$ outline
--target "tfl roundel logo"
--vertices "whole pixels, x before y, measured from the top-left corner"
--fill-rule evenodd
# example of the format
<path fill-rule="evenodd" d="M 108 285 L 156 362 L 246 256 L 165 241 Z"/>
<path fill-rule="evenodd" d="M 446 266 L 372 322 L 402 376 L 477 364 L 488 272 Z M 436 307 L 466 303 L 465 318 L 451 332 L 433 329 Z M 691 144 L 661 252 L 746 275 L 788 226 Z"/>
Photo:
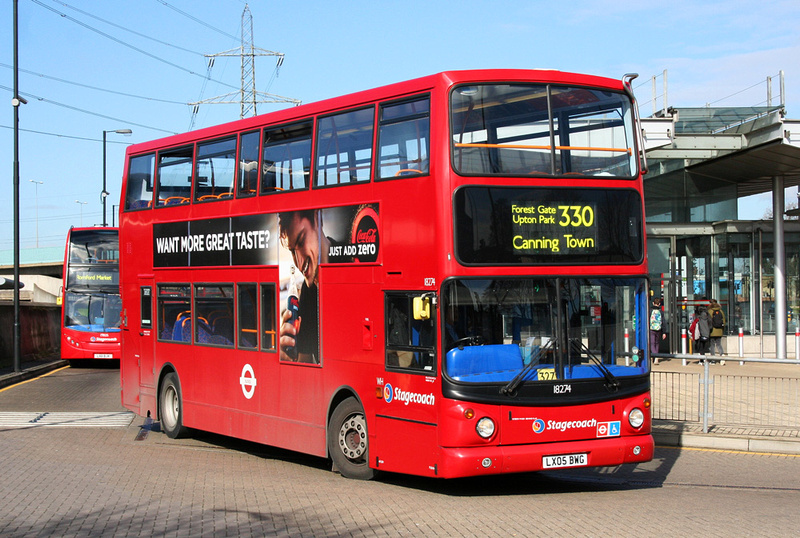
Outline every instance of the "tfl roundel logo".
<path fill-rule="evenodd" d="M 393 399 L 394 395 L 393 393 L 394 393 L 392 385 L 387 383 L 384 387 L 383 391 L 383 395 L 384 399 L 387 403 L 391 403 Z"/>
<path fill-rule="evenodd" d="M 545 428 L 545 424 L 543 420 L 541 419 L 535 419 L 533 422 L 532 426 L 533 432 L 538 434 L 543 432 Z"/>

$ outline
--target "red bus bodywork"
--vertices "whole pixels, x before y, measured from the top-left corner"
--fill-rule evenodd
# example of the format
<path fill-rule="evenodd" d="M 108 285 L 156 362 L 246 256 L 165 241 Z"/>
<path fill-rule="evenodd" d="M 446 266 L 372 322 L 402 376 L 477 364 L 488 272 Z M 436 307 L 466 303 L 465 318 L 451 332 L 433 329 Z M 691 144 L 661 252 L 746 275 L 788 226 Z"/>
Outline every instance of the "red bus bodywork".
<path fill-rule="evenodd" d="M 121 339 L 119 320 L 121 302 L 119 295 L 118 230 L 114 228 L 71 228 L 68 234 L 63 265 L 61 355 L 64 360 L 119 360 L 121 356 Z"/>
<path fill-rule="evenodd" d="M 136 413 L 175 421 L 171 434 L 182 433 L 182 427 L 195 428 L 324 457 L 340 449 L 363 461 L 361 470 L 342 473 L 368 479 L 374 469 L 445 478 L 500 473 L 536 471 L 546 467 L 603 466 L 649 461 L 654 453 L 650 419 L 649 369 L 643 354 L 632 355 L 639 369 L 629 379 L 622 366 L 611 365 L 616 376 L 593 373 L 593 381 L 569 381 L 559 372 L 525 403 L 525 387 L 511 387 L 511 378 L 480 373 L 488 383 L 470 384 L 447 369 L 464 349 L 445 350 L 444 288 L 454 298 L 462 281 L 469 285 L 490 278 L 499 283 L 533 278 L 537 287 L 565 274 L 591 287 L 590 279 L 606 275 L 643 282 L 647 272 L 643 243 L 632 263 L 518 264 L 461 263 L 454 222 L 454 194 L 476 186 L 503 189 L 563 189 L 562 199 L 582 190 L 624 190 L 637 199 L 638 235 L 644 235 L 641 173 L 637 164 L 631 177 L 600 178 L 579 174 L 528 175 L 456 173 L 449 105 L 454 87 L 472 84 L 535 84 L 593 88 L 628 96 L 622 81 L 553 71 L 486 70 L 443 73 L 128 147 L 123 183 L 120 222 L 123 317 L 121 374 L 122 404 Z M 152 163 L 170 164 L 166 151 L 180 159 L 203 142 L 312 120 L 316 131 L 335 112 L 368 110 L 374 116 L 376 141 L 386 103 L 405 103 L 416 96 L 429 100 L 429 142 L 427 174 L 398 172 L 393 179 L 359 178 L 358 165 L 349 170 L 352 183 L 250 195 L 239 189 L 215 200 L 183 199 L 172 205 L 156 194 L 140 203 L 130 200 L 134 158 L 153 155 Z M 277 214 L 287 210 L 352 208 L 353 212 L 365 206 L 374 208 L 379 217 L 377 256 L 319 263 L 319 346 L 315 362 L 286 361 L 277 322 L 272 330 L 264 330 L 264 318 L 282 320 L 285 280 L 277 262 L 229 264 L 214 257 L 220 252 L 234 260 L 237 244 L 277 241 Z M 250 327 L 234 316 L 230 342 L 215 344 L 199 332 L 208 320 L 196 313 L 189 324 L 173 309 L 183 301 L 197 311 L 210 296 L 238 311 L 243 289 L 258 289 L 258 341 L 253 348 L 243 337 Z M 436 336 L 430 354 L 409 339 L 407 349 L 391 352 L 389 304 L 404 302 L 406 295 L 428 306 Z M 588 332 L 604 312 L 599 302 L 582 312 Z M 244 219 L 264 215 L 270 232 L 257 236 L 257 226 L 245 229 Z M 647 314 L 644 287 L 633 295 L 637 316 Z M 417 370 L 401 361 L 427 353 L 431 362 Z M 313 134 L 314 169 L 328 165 L 319 158 L 319 134 Z M 646 330 L 638 319 L 635 345 L 645 349 Z M 151 168 L 140 189 L 148 192 L 160 173 Z M 193 336 L 181 339 L 173 322 L 193 326 Z M 195 190 L 208 188 L 212 181 L 195 170 Z M 340 427 L 342 413 L 353 417 L 352 428 Z M 511 336 L 494 344 L 519 346 Z M 487 428 L 481 437 L 475 430 L 482 418 Z M 265 170 L 262 139 L 258 170 Z M 354 233 L 344 250 L 358 244 Z M 273 284 L 275 293 L 258 286 Z M 374 151 L 368 159 L 377 170 Z M 642 422 L 632 426 L 632 413 Z"/>

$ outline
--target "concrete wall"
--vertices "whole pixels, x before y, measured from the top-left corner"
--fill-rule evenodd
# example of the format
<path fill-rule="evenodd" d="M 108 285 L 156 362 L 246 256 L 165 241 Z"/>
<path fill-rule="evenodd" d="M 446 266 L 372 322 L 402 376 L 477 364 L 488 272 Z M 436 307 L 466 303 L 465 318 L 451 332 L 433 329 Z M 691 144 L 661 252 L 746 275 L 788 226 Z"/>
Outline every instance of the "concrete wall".
<path fill-rule="evenodd" d="M 60 326 L 61 308 L 53 305 L 26 304 L 20 303 L 20 348 L 22 360 L 38 358 L 51 355 L 58 355 L 60 348 Z M 14 317 L 13 304 L 0 304 L 0 368 L 13 366 L 13 339 Z"/>

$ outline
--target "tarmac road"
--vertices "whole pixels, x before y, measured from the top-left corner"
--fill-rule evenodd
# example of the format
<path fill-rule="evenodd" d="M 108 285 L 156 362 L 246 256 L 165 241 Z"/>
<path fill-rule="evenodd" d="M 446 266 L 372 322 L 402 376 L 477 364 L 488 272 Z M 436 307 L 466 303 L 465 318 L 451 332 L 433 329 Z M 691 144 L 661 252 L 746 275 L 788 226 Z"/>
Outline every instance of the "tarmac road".
<path fill-rule="evenodd" d="M 800 459 L 797 455 L 658 447 L 652 463 L 616 468 L 585 469 L 445 481 L 387 474 L 372 482 L 351 481 L 331 472 L 325 460 L 200 432 L 193 438 L 171 441 L 163 433 L 141 429 L 145 419 L 128 414 L 119 404 L 118 370 L 67 369 L 0 391 L 0 467 L 3 471 L 0 511 L 0 536 L 172 535 L 301 536 L 675 536 L 793 536 L 800 525 L 797 507 L 800 503 Z M 14 425 L 10 415 L 36 412 L 37 421 Z"/>

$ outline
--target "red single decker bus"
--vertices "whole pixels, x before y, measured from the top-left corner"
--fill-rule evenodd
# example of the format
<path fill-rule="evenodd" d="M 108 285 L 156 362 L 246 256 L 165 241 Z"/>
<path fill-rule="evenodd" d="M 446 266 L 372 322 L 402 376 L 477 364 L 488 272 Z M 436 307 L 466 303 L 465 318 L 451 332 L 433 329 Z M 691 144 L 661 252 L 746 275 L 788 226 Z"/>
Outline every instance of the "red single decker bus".
<path fill-rule="evenodd" d="M 377 470 L 447 478 L 640 462 L 652 459 L 649 362 L 645 354 L 648 312 L 640 132 L 630 82 L 554 71 L 484 70 L 447 72 L 128 147 L 120 219 L 123 315 L 122 405 L 142 415 L 157 415 L 163 431 L 174 438 L 194 428 L 329 458 L 341 475 L 368 480 Z"/>
<path fill-rule="evenodd" d="M 62 306 L 61 357 L 73 363 L 82 360 L 119 360 L 121 355 L 120 319 L 121 307 L 119 284 L 119 262 L 118 229 L 97 227 L 93 228 L 71 228 L 68 233 L 63 267 Z"/>

